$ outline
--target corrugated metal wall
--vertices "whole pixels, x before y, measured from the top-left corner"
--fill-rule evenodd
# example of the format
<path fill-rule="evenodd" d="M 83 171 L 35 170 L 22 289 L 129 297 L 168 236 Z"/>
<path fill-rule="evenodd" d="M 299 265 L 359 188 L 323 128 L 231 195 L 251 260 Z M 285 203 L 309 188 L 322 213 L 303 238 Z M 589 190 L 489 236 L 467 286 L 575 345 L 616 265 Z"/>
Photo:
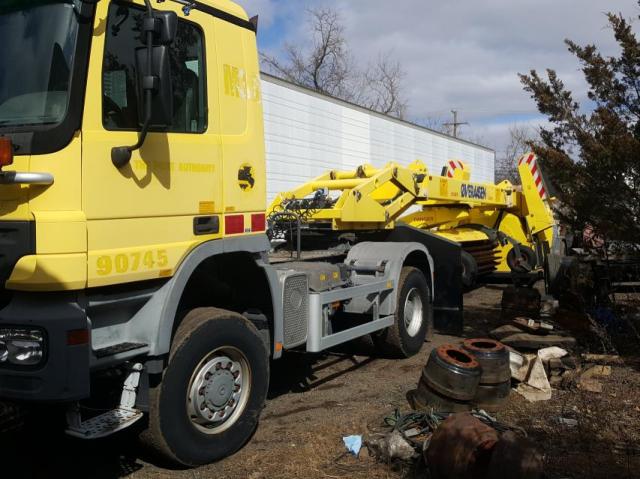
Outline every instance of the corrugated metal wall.
<path fill-rule="evenodd" d="M 269 202 L 279 192 L 289 190 L 330 169 L 353 169 L 366 162 L 380 167 L 391 160 L 406 165 L 417 159 L 422 160 L 432 173 L 439 175 L 444 164 L 450 159 L 460 159 L 472 167 L 472 181 L 493 183 L 495 154 L 492 150 L 448 137 L 418 126 L 398 121 L 334 99 L 323 96 L 263 74 L 262 87 L 264 109 L 267 164 L 267 193 Z"/>

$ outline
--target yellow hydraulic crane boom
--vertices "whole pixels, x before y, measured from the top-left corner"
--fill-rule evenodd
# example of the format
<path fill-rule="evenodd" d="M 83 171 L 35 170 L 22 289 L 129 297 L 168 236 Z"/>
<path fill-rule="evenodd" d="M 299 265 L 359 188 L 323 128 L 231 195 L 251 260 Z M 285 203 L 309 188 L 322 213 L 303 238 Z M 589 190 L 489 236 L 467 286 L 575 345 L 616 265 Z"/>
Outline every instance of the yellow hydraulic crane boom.
<path fill-rule="evenodd" d="M 492 273 L 529 272 L 544 264 L 544 258 L 553 245 L 556 222 L 552 209 L 552 199 L 548 194 L 536 156 L 532 153 L 527 153 L 518 160 L 518 171 L 521 185 L 515 186 L 505 180 L 497 186 L 511 192 L 511 205 L 495 206 L 483 201 L 471 207 L 463 203 L 442 201 L 432 197 L 426 201 L 421 201 L 422 209 L 402 218 L 403 221 L 415 227 L 433 231 L 441 236 L 461 244 L 463 248 L 463 265 L 469 269 L 465 283 L 472 284 L 476 277 Z M 468 179 L 471 173 L 464 163 L 451 160 L 442 175 L 450 178 Z"/>
<path fill-rule="evenodd" d="M 395 227 L 395 221 L 410 207 L 420 203 L 427 205 L 433 202 L 463 204 L 471 208 L 482 206 L 488 206 L 494 208 L 510 208 L 513 203 L 512 197 L 513 189 L 510 185 L 492 185 L 471 182 L 460 176 L 446 177 L 430 175 L 428 170 L 422 162 L 416 161 L 406 167 L 391 162 L 379 169 L 367 164 L 350 171 L 330 171 L 312 180 L 289 192 L 280 193 L 273 201 L 269 208 L 268 213 L 278 212 L 286 209 L 287 205 L 306 198 L 319 192 L 329 199 L 323 207 L 315 208 L 304 218 L 311 223 L 330 223 L 333 230 L 372 229 L 389 229 Z"/>
<path fill-rule="evenodd" d="M 476 183 L 470 181 L 470 170 L 462 161 L 452 160 L 443 170 L 442 175 L 431 175 L 426 166 L 418 160 L 405 167 L 394 163 L 389 163 L 380 169 L 367 164 L 350 171 L 331 170 L 291 191 L 279 194 L 269 207 L 268 214 L 287 213 L 300 214 L 307 225 L 328 227 L 335 231 L 393 229 L 397 220 L 430 231 L 460 244 L 467 253 L 466 262 L 469 278 L 489 273 L 515 271 L 528 272 L 539 263 L 536 253 L 544 243 L 548 249 L 553 241 L 553 227 L 555 223 L 548 195 L 535 155 L 531 153 L 520 158 L 518 169 L 522 185 L 516 187 L 506 180 L 498 184 Z M 420 207 L 418 211 L 407 213 L 411 207 Z"/>
<path fill-rule="evenodd" d="M 394 220 L 418 199 L 425 197 L 426 192 L 421 190 L 418 181 L 418 164 L 414 163 L 408 168 L 391 163 L 380 170 L 368 165 L 363 165 L 352 171 L 330 171 L 312 180 L 289 192 L 281 193 L 275 198 L 268 210 L 268 215 L 288 208 L 289 205 L 319 192 L 328 199 L 322 208 L 315 208 L 306 217 L 307 222 L 320 223 L 330 223 L 334 230 L 393 228 Z"/>
<path fill-rule="evenodd" d="M 518 170 L 522 186 L 520 193 L 523 199 L 521 202 L 521 214 L 527 223 L 529 231 L 531 235 L 540 237 L 541 240 L 546 241 L 551 245 L 553 242 L 553 228 L 557 224 L 553 214 L 551 200 L 544 179 L 535 155 L 532 153 L 528 153 L 520 158 L 518 164 Z"/>

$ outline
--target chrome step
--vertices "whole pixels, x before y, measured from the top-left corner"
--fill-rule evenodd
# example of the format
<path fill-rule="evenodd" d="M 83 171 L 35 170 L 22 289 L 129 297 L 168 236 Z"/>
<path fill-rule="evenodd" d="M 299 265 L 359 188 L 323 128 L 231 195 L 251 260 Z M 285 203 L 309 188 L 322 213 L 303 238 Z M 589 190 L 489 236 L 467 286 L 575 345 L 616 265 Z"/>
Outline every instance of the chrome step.
<path fill-rule="evenodd" d="M 108 436 L 128 427 L 136 422 L 144 416 L 143 412 L 135 408 L 138 387 L 140 379 L 140 375 L 143 369 L 142 364 L 138 363 L 130 365 L 129 373 L 124 382 L 119 406 L 102 414 L 83 421 L 80 411 L 80 405 L 77 403 L 71 406 L 67 412 L 67 420 L 68 426 L 66 433 L 72 436 L 84 439 L 97 439 Z"/>
<path fill-rule="evenodd" d="M 69 427 L 65 432 L 72 436 L 84 439 L 97 439 L 105 437 L 128 427 L 143 417 L 143 412 L 138 410 L 133 410 L 121 408 L 117 408 L 104 413 L 82 422 L 75 426 Z"/>

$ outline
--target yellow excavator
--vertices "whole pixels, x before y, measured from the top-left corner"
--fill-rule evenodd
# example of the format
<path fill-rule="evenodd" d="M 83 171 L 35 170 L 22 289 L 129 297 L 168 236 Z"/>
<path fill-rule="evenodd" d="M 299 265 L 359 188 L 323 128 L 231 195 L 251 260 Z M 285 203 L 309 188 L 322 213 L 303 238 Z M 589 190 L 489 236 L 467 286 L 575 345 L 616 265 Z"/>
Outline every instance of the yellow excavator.
<path fill-rule="evenodd" d="M 553 246 L 557 223 L 552 212 L 552 199 L 548 194 L 539 165 L 533 152 L 520 157 L 518 168 L 521 184 L 516 186 L 505 180 L 498 184 L 470 182 L 471 170 L 463 161 L 450 160 L 439 176 L 433 175 L 419 159 L 405 167 L 391 162 L 380 169 L 367 164 L 350 171 L 329 171 L 291 191 L 278 194 L 267 211 L 273 228 L 281 233 L 288 228 L 288 232 L 298 231 L 298 250 L 302 244 L 301 236 L 308 242 L 319 231 L 333 230 L 337 237 L 348 238 L 345 232 L 392 229 L 400 222 L 430 232 L 461 245 L 463 285 L 470 288 L 479 280 L 501 280 L 507 277 L 537 277 L 544 272 L 545 258 Z"/>

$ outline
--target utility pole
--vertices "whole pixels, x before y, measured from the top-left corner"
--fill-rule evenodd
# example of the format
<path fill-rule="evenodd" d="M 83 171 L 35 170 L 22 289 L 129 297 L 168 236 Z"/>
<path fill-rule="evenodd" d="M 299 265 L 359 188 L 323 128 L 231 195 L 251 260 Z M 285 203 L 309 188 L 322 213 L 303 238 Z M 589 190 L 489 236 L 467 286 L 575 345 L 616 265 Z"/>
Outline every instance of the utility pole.
<path fill-rule="evenodd" d="M 468 125 L 470 123 L 466 122 L 458 122 L 458 111 L 456 110 L 450 110 L 453 115 L 453 122 L 451 123 L 445 123 L 444 126 L 452 126 L 453 128 L 453 137 L 456 138 L 459 136 L 457 134 L 458 130 L 458 126 L 464 125 Z"/>

